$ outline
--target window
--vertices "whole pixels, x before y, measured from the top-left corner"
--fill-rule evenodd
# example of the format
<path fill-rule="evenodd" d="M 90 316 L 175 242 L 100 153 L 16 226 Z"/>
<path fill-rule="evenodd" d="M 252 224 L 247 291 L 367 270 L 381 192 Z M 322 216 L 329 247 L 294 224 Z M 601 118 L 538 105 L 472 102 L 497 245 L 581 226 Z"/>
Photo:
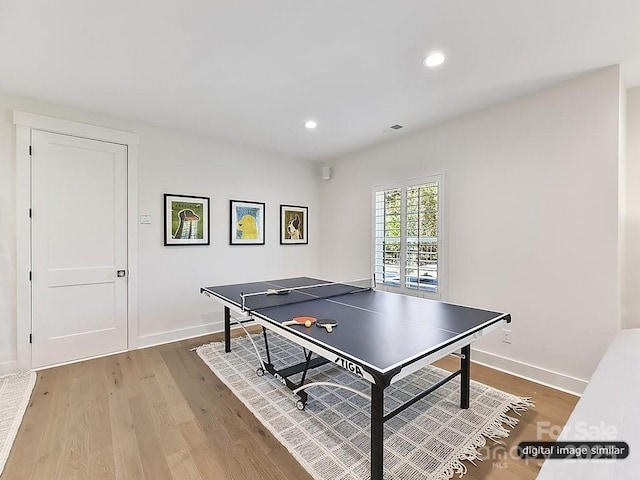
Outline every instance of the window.
<path fill-rule="evenodd" d="M 373 262 L 375 282 L 378 287 L 386 287 L 390 290 L 398 290 L 404 293 L 414 293 L 439 299 L 442 294 L 442 244 L 441 211 L 443 194 L 442 189 L 442 176 L 438 175 L 391 186 L 374 186 L 374 255 Z"/>

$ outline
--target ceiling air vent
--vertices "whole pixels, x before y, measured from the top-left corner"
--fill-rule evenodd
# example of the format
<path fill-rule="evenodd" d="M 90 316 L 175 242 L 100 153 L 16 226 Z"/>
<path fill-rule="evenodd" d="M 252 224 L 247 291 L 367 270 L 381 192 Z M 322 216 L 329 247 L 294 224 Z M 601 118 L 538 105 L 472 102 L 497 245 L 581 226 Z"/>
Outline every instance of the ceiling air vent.
<path fill-rule="evenodd" d="M 383 134 L 390 134 L 395 132 L 405 127 L 402 127 L 404 126 L 397 124 L 395 124 L 388 127 L 383 130 L 382 131 Z"/>

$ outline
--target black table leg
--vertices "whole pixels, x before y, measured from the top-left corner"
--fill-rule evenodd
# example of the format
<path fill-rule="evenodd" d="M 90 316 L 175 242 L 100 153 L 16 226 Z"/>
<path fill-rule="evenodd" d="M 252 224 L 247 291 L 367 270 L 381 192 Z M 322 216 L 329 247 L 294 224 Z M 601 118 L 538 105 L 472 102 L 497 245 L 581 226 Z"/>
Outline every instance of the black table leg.
<path fill-rule="evenodd" d="M 226 353 L 231 352 L 231 338 L 230 315 L 230 311 L 229 307 L 224 306 L 224 329 L 225 351 Z"/>
<path fill-rule="evenodd" d="M 470 345 L 464 346 L 461 351 L 462 355 L 461 361 L 461 387 L 460 408 L 465 409 L 469 409 L 470 393 Z"/>
<path fill-rule="evenodd" d="M 371 480 L 383 480 L 383 463 L 384 441 L 384 390 L 372 382 L 371 391 Z"/>

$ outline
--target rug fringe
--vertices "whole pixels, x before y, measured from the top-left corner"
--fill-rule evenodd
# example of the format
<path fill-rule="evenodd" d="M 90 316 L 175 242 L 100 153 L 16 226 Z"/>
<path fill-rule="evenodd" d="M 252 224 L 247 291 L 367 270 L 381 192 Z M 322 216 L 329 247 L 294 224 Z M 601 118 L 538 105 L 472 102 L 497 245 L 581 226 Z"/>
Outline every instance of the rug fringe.
<path fill-rule="evenodd" d="M 535 402 L 529 397 L 521 397 L 518 401 L 513 403 L 509 405 L 509 408 L 514 411 L 514 413 L 520 415 L 520 413 L 526 411 L 530 408 L 535 408 Z"/>
<path fill-rule="evenodd" d="M 498 444 L 505 445 L 500 439 L 508 438 L 510 432 L 507 428 L 513 428 L 519 423 L 518 419 L 507 415 L 507 412 L 511 411 L 519 416 L 528 409 L 535 407 L 535 402 L 529 397 L 520 397 L 505 406 L 502 412 L 494 421 L 489 424 L 462 450 L 458 454 L 457 459 L 448 462 L 442 471 L 442 480 L 448 480 L 452 478 L 456 475 L 460 478 L 467 473 L 467 468 L 463 461 L 467 461 L 476 466 L 476 461 L 484 461 L 479 450 L 486 445 L 486 440 L 489 439 Z"/>
<path fill-rule="evenodd" d="M 213 342 L 205 344 L 193 348 L 188 351 L 193 351 L 198 352 L 203 351 L 208 349 L 208 350 L 212 352 L 216 352 L 217 351 L 215 347 L 217 343 L 218 344 L 221 342 Z"/>

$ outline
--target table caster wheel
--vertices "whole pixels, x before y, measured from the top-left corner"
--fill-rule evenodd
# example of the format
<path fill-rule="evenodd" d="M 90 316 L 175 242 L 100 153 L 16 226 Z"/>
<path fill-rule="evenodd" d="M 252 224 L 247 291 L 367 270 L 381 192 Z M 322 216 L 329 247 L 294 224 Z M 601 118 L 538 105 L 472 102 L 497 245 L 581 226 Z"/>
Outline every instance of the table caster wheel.
<path fill-rule="evenodd" d="M 256 369 L 256 375 L 260 377 L 264 375 L 264 369 L 261 367 L 260 367 Z"/>
<path fill-rule="evenodd" d="M 305 409 L 306 404 L 302 400 L 298 400 L 296 403 L 296 408 L 301 411 Z"/>

